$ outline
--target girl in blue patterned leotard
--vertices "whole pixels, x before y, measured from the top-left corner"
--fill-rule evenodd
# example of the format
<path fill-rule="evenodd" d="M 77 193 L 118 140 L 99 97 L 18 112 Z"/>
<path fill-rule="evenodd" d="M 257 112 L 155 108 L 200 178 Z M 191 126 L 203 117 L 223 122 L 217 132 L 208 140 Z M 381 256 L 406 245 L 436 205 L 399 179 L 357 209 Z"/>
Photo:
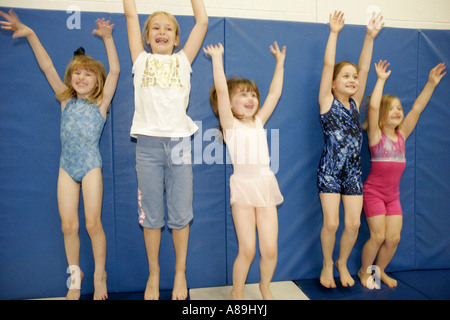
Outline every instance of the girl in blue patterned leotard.
<path fill-rule="evenodd" d="M 318 183 L 319 191 L 323 193 L 336 193 L 344 195 L 362 195 L 361 166 L 361 158 L 360 154 L 362 142 L 362 131 L 360 127 L 359 114 L 357 106 L 354 100 L 350 97 L 350 110 L 343 106 L 341 102 L 335 98 L 331 108 L 327 113 L 319 115 L 324 134 L 325 145 L 319 165 L 318 170 Z"/>
<path fill-rule="evenodd" d="M 61 120 L 61 130 L 60 134 L 61 142 L 61 148 L 60 167 L 69 174 L 75 182 L 80 183 L 87 173 L 93 169 L 102 167 L 102 161 L 99 149 L 99 142 L 106 120 L 101 114 L 97 104 L 90 103 L 87 99 L 78 98 L 71 98 L 62 113 Z"/>
<path fill-rule="evenodd" d="M 341 62 L 335 65 L 335 56 L 338 35 L 344 26 L 344 16 L 342 12 L 334 12 L 330 17 L 330 33 L 325 53 L 323 70 L 319 94 L 320 118 L 324 134 L 325 146 L 319 163 L 317 180 L 323 215 L 323 226 L 321 232 L 321 239 L 323 258 L 323 266 L 320 277 L 321 284 L 328 288 L 336 288 L 333 273 L 335 264 L 339 271 L 341 283 L 345 287 L 354 285 L 354 281 L 347 268 L 347 260 L 356 241 L 358 233 L 362 208 L 362 192 L 360 152 L 362 141 L 362 136 L 359 120 L 359 107 L 363 97 L 373 49 L 373 42 L 380 29 L 367 29 L 366 34 L 358 66 L 346 61 Z M 339 210 L 341 197 L 345 213 L 345 227 L 340 242 L 339 258 L 334 265 L 333 258 L 335 236 L 339 223 Z"/>
<path fill-rule="evenodd" d="M 101 210 L 103 187 L 101 170 L 102 162 L 99 150 L 99 141 L 106 119 L 110 104 L 116 88 L 120 69 L 120 65 L 112 36 L 112 26 L 108 21 L 98 19 L 94 33 L 102 38 L 107 52 L 110 72 L 106 77 L 105 69 L 101 63 L 85 55 L 84 50 L 78 51 L 67 68 L 65 77 L 63 82 L 56 71 L 50 58 L 32 29 L 21 23 L 15 13 L 11 9 L 8 15 L 0 11 L 0 15 L 8 21 L 2 21 L 3 28 L 14 31 L 14 37 L 27 37 L 40 66 L 61 104 L 62 115 L 61 120 L 61 155 L 57 191 L 58 203 L 62 225 L 66 255 L 69 267 L 67 271 L 71 275 L 67 282 L 68 290 L 66 298 L 72 300 L 80 298 L 80 288 L 83 275 L 79 267 L 80 245 L 78 234 L 78 208 L 81 182 L 83 193 L 86 224 L 86 228 L 91 239 L 95 263 L 94 282 L 94 299 L 107 299 L 106 273 L 105 269 L 106 249 L 106 240 L 101 221 Z"/>

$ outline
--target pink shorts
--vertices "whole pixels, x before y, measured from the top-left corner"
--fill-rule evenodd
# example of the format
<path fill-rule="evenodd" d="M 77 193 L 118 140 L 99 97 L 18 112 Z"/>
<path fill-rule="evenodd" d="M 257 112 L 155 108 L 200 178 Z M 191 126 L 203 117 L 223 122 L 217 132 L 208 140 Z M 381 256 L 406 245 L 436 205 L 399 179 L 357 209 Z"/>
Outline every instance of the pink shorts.
<path fill-rule="evenodd" d="M 365 193 L 363 197 L 363 205 L 364 211 L 366 218 L 375 216 L 380 215 L 402 215 L 402 210 L 400 202 L 399 197 L 392 199 L 387 200 L 382 197 L 370 194 Z"/>

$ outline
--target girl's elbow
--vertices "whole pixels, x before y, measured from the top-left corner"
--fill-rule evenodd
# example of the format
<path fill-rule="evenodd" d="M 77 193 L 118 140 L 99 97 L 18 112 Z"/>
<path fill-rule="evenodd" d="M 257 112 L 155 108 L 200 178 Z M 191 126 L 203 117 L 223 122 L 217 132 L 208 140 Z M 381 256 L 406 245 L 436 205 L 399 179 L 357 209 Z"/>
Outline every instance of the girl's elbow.
<path fill-rule="evenodd" d="M 114 66 L 116 67 L 112 67 L 109 72 L 110 75 L 117 77 L 120 75 L 120 66 Z"/>
<path fill-rule="evenodd" d="M 197 21 L 196 22 L 197 26 L 201 29 L 205 31 L 206 34 L 206 32 L 208 27 L 209 21 L 208 17 L 206 16 L 202 18 Z"/>

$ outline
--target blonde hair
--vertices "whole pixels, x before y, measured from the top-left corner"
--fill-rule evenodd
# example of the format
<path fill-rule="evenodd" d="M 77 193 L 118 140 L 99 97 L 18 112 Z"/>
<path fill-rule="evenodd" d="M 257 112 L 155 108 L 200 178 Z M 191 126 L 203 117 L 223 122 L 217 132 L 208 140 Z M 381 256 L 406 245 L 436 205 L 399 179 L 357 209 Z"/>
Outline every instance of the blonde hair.
<path fill-rule="evenodd" d="M 180 36 L 180 28 L 178 23 L 175 17 L 171 14 L 167 12 L 163 11 L 157 11 L 152 14 L 149 17 L 145 23 L 145 24 L 142 31 L 142 37 L 144 46 L 146 49 L 150 49 L 147 41 L 148 37 L 148 34 L 151 21 L 153 18 L 159 15 L 163 15 L 167 17 L 173 24 L 175 28 L 175 32 L 176 36 Z M 178 48 L 178 46 L 175 46 L 174 49 Z"/>
<path fill-rule="evenodd" d="M 379 112 L 378 125 L 380 129 L 383 127 L 388 116 L 392 102 L 395 100 L 400 100 L 398 97 L 391 95 L 388 94 L 383 96 L 382 97 L 380 104 Z M 368 111 L 370 100 L 370 95 L 368 98 L 368 102 L 365 107 L 366 112 L 364 113 L 366 114 L 365 118 L 366 118 L 365 122 L 361 126 L 363 130 L 367 130 L 368 128 L 368 121 L 367 119 L 368 115 Z"/>
<path fill-rule="evenodd" d="M 93 103 L 101 101 L 103 98 L 104 84 L 106 80 L 106 72 L 105 68 L 102 63 L 84 54 L 79 54 L 74 56 L 74 57 L 67 67 L 65 73 L 64 82 L 68 88 L 62 92 L 56 95 L 57 99 L 60 101 L 67 100 L 73 97 L 77 97 L 77 93 L 73 87 L 71 81 L 73 73 L 74 72 L 81 69 L 85 69 L 93 72 L 96 76 L 97 82 L 97 86 L 92 94 L 87 98 L 89 102 Z"/>

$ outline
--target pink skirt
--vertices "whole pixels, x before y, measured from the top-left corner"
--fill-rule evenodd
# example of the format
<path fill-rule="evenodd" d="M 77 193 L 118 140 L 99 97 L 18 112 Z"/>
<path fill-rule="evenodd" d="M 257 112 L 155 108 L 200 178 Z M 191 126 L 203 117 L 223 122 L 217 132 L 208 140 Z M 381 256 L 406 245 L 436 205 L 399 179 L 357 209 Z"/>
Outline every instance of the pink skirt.
<path fill-rule="evenodd" d="M 284 200 L 279 188 L 277 180 L 273 173 L 268 175 L 262 175 L 255 178 L 244 178 L 237 176 L 234 173 L 230 178 L 230 203 L 232 204 L 236 203 L 250 205 L 256 207 L 269 207 L 281 204 Z"/>

